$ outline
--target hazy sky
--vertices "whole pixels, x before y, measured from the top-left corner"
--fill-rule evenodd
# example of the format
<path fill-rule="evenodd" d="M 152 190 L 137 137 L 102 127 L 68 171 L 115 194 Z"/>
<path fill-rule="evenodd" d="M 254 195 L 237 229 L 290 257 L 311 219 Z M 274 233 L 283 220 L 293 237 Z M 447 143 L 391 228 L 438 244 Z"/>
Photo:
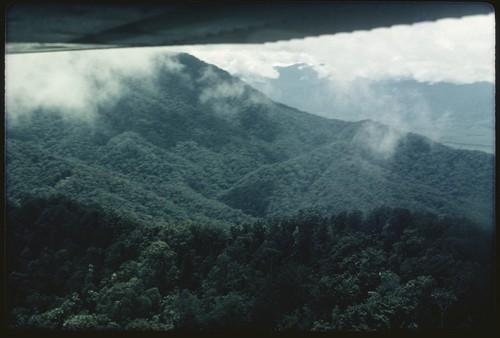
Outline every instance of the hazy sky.
<path fill-rule="evenodd" d="M 459 19 L 444 19 L 436 21 L 374 29 L 369 31 L 360 31 L 274 43 L 267 43 L 263 45 L 243 45 L 193 46 L 174 48 L 176 50 L 186 51 L 233 74 L 238 74 L 244 78 L 266 77 L 273 78 L 278 76 L 273 66 L 285 66 L 301 62 L 312 65 L 321 75 L 333 77 L 338 80 L 350 80 L 356 78 L 363 78 L 372 80 L 387 79 L 413 79 L 423 82 L 437 82 L 470 83 L 478 81 L 494 82 L 495 48 L 495 23 L 494 14 L 486 15 L 470 16 Z"/>

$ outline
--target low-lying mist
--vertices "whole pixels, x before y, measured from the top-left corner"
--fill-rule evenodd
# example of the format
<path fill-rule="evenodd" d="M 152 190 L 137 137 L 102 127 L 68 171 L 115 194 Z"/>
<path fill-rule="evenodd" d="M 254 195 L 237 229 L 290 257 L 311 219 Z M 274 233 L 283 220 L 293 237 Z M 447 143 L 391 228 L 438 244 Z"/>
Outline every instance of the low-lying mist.
<path fill-rule="evenodd" d="M 172 56 L 151 48 L 147 49 L 142 49 L 78 51 L 6 55 L 6 114 L 8 122 L 14 123 L 22 116 L 27 116 L 39 110 L 46 110 L 60 113 L 66 117 L 76 117 L 91 121 L 100 106 L 113 105 L 123 94 L 125 89 L 122 81 L 125 77 L 146 78 L 155 76 L 155 69 L 160 63 L 167 69 L 178 72 L 182 67 Z"/>

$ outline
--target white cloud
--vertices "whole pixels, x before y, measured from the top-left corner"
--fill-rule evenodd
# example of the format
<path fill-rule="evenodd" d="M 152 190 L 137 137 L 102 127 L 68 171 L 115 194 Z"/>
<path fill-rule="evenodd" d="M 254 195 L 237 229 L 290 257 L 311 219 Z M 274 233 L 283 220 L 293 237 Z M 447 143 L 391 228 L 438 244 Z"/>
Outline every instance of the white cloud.
<path fill-rule="evenodd" d="M 373 156 L 381 160 L 386 160 L 392 157 L 400 139 L 404 134 L 397 130 L 371 121 L 366 121 L 357 131 L 352 140 L 353 144 L 361 149 L 366 150 Z"/>
<path fill-rule="evenodd" d="M 181 65 L 174 60 L 167 57 L 158 58 L 159 53 L 166 54 L 163 50 L 152 48 L 139 49 L 118 49 L 26 54 L 15 54 L 6 56 L 6 93 L 5 91 L 7 117 L 12 121 L 22 114 L 28 114 L 38 109 L 47 109 L 61 112 L 66 116 L 76 116 L 89 119 L 93 117 L 100 105 L 113 104 L 122 93 L 122 86 L 121 81 L 124 76 L 145 77 L 153 76 L 154 62 L 160 62 L 168 71 L 180 71 Z"/>
<path fill-rule="evenodd" d="M 425 22 L 412 25 L 400 25 L 387 28 L 380 28 L 369 31 L 360 31 L 259 45 L 220 45 L 176 47 L 174 49 L 188 52 L 233 74 L 241 75 L 242 79 L 260 77 L 275 79 L 278 75 L 273 66 L 286 66 L 296 63 L 306 63 L 314 66 L 321 75 L 327 75 L 340 81 L 345 81 L 361 78 L 373 80 L 389 79 L 413 79 L 423 82 L 439 82 L 470 83 L 478 81 L 494 82 L 495 48 L 495 21 L 494 14 L 464 17 L 460 19 L 444 19 L 433 22 Z"/>

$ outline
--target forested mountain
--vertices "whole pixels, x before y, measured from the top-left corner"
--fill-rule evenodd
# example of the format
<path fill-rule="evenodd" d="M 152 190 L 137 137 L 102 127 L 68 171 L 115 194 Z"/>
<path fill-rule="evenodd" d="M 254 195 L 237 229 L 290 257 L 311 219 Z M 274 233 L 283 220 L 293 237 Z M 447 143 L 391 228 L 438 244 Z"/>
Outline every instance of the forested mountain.
<path fill-rule="evenodd" d="M 80 114 L 41 108 L 36 111 L 7 114 L 7 198 L 15 204 L 29 196 L 63 195 L 85 203 L 96 203 L 137 219 L 163 221 L 192 220 L 224 225 L 254 220 L 259 217 L 291 215 L 302 209 L 313 208 L 325 213 L 356 209 L 368 211 L 379 205 L 408 208 L 415 211 L 466 217 L 485 226 L 493 225 L 493 198 L 494 156 L 478 151 L 455 150 L 415 134 L 405 134 L 371 121 L 347 122 L 319 117 L 274 102 L 226 72 L 186 54 L 166 55 L 156 60 L 153 76 L 118 74 L 121 94 L 113 101 L 101 103 L 93 110 Z"/>
<path fill-rule="evenodd" d="M 494 155 L 479 151 L 457 150 L 412 133 L 403 133 L 373 121 L 348 122 L 320 117 L 277 103 L 227 73 L 186 54 L 158 56 L 151 75 L 115 73 L 116 87 L 109 99 L 93 101 L 78 111 L 44 107 L 24 111 L 7 106 L 6 149 L 6 310 L 8 326 L 18 329 L 93 330 L 315 330 L 319 331 L 416 330 L 485 330 L 495 327 L 493 240 Z M 90 72 L 88 77 L 107 98 L 107 88 Z"/>
<path fill-rule="evenodd" d="M 495 94 L 495 85 L 487 82 L 479 82 L 468 84 L 459 84 L 442 82 L 434 83 L 424 83 L 413 80 L 356 80 L 346 83 L 326 77 L 322 77 L 308 64 L 295 64 L 284 67 L 275 67 L 279 77 L 272 79 L 248 79 L 250 85 L 260 90 L 274 100 L 317 115 L 349 121 L 356 121 L 370 118 L 429 137 L 439 142 L 456 148 L 486 151 L 490 153 L 495 153 L 495 124 L 494 120 Z"/>

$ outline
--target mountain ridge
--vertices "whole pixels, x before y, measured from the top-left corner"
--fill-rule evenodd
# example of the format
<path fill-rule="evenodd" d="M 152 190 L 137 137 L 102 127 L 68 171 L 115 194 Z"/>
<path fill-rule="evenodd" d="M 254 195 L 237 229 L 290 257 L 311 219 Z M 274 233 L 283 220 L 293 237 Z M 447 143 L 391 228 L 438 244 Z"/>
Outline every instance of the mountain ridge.
<path fill-rule="evenodd" d="M 407 79 L 395 80 L 354 80 L 345 84 L 333 78 L 323 77 L 311 66 L 305 63 L 301 63 L 275 68 L 279 75 L 276 79 L 248 79 L 248 83 L 275 100 L 324 117 L 353 121 L 369 118 L 380 120 L 397 128 L 404 128 L 409 131 L 425 135 L 437 141 L 460 149 L 479 150 L 494 153 L 495 146 L 494 137 L 494 84 L 487 82 L 477 82 L 470 84 L 458 84 L 442 82 L 432 83 L 425 83 Z"/>
<path fill-rule="evenodd" d="M 228 73 L 186 54 L 164 57 L 177 66 L 166 67 L 161 58 L 157 59 L 155 77 L 144 79 L 131 76 L 121 78 L 122 94 L 115 103 L 101 106 L 91 121 L 85 122 L 56 111 L 29 112 L 24 121 L 7 123 L 7 199 L 15 200 L 27 195 L 63 194 L 85 202 L 92 201 L 142 219 L 157 221 L 188 220 L 226 224 L 251 221 L 256 218 L 292 214 L 301 209 L 314 208 L 327 213 L 344 209 L 359 209 L 366 211 L 383 204 L 468 217 L 488 227 L 493 219 L 493 156 L 477 151 L 455 150 L 414 134 L 405 134 L 371 121 L 349 122 L 324 118 L 276 103 Z M 445 166 L 432 166 L 444 159 L 455 178 L 450 177 Z M 42 156 L 34 163 L 36 148 Z M 474 210 L 463 209 L 466 204 L 474 205 Z M 432 179 L 440 176 L 441 182 Z"/>

